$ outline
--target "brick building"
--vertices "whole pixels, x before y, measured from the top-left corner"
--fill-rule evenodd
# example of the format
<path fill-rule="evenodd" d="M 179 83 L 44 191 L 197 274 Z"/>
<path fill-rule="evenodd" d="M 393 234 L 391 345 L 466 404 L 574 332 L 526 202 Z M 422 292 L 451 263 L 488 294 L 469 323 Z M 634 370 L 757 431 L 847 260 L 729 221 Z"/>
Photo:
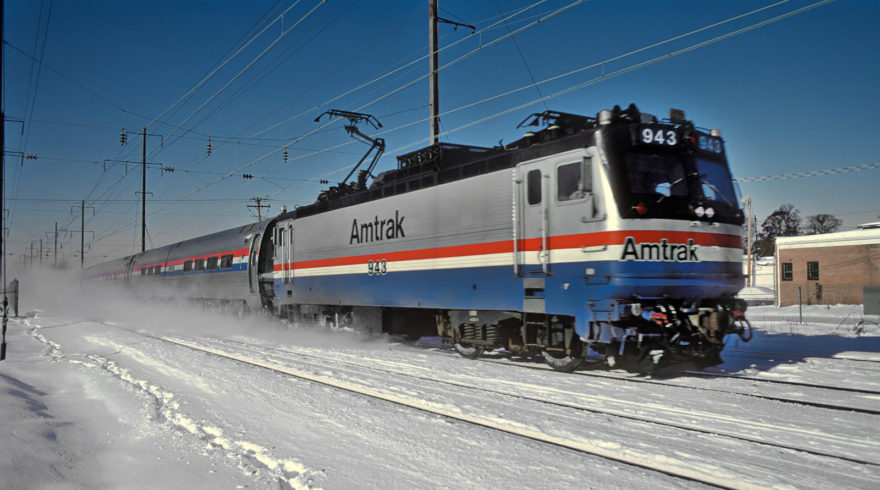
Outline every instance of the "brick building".
<path fill-rule="evenodd" d="M 863 304 L 863 287 L 868 286 L 880 286 L 880 222 L 868 225 L 863 225 L 858 230 L 826 234 L 792 237 L 780 237 L 776 239 L 776 286 L 778 306 L 798 304 L 798 288 L 801 287 L 802 304 Z"/>

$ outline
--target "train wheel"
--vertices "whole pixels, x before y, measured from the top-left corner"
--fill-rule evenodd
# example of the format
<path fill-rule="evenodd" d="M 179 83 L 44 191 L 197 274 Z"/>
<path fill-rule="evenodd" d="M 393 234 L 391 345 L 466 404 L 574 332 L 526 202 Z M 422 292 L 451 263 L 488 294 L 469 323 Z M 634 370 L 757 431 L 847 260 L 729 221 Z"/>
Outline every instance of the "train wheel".
<path fill-rule="evenodd" d="M 571 372 L 580 367 L 583 361 L 582 353 L 583 343 L 578 340 L 574 340 L 574 344 L 569 353 L 553 352 L 545 350 L 541 351 L 544 362 L 550 366 L 555 370 L 563 372 Z"/>
<path fill-rule="evenodd" d="M 455 351 L 459 353 L 462 356 L 469 359 L 477 359 L 483 353 L 483 348 L 479 346 L 465 345 L 459 343 L 455 343 L 454 346 Z"/>

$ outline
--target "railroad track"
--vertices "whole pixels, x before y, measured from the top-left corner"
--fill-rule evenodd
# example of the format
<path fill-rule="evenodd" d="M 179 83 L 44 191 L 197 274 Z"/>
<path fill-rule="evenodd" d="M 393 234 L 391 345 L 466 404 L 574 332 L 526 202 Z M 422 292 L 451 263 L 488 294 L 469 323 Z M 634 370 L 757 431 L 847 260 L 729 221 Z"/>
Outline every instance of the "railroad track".
<path fill-rule="evenodd" d="M 479 386 L 469 383 L 416 374 L 411 371 L 418 366 L 403 367 L 395 369 L 377 367 L 362 362 L 318 356 L 275 347 L 257 346 L 238 341 L 225 340 L 211 342 L 228 348 L 230 343 L 243 350 L 260 355 L 266 355 L 268 350 L 281 355 L 281 361 L 293 361 L 292 356 L 296 357 L 295 361 L 299 364 L 305 363 L 315 368 L 326 369 L 329 361 L 334 367 L 340 364 L 351 368 L 353 375 L 367 370 L 464 389 L 478 391 L 485 394 L 497 395 L 602 415 L 696 433 L 732 439 L 784 450 L 790 450 L 825 458 L 831 458 L 869 466 L 880 467 L 880 463 L 859 458 L 817 450 L 805 444 L 797 445 L 781 444 L 765 438 L 747 435 L 749 431 L 758 431 L 767 428 L 760 424 L 746 418 L 734 422 L 744 428 L 740 433 L 712 428 L 700 428 L 672 421 L 673 416 L 682 414 L 669 413 L 670 417 L 664 419 L 641 416 L 621 410 L 601 408 L 584 404 L 548 399 L 544 397 L 531 396 L 511 390 L 503 390 Z M 787 430 L 793 434 L 802 436 L 800 428 L 781 428 L 777 426 L 774 430 Z M 811 443 L 815 442 L 816 433 L 811 433 Z M 836 435 L 829 435 L 829 439 L 838 439 Z M 879 443 L 876 450 L 880 450 Z"/>
<path fill-rule="evenodd" d="M 751 376 L 739 375 L 706 371 L 685 371 L 681 373 L 693 377 L 701 377 L 724 378 L 744 380 L 754 382 L 795 386 L 822 389 L 827 390 L 862 394 L 880 397 L 880 391 L 855 388 L 824 385 L 795 381 L 772 379 Z"/>
<path fill-rule="evenodd" d="M 831 356 L 827 355 L 800 353 L 788 353 L 774 352 L 754 351 L 734 349 L 725 349 L 724 352 L 732 352 L 744 354 L 748 354 L 747 357 L 761 359 L 771 359 L 777 357 L 799 358 L 804 359 L 809 358 L 826 359 L 840 361 L 865 362 L 870 363 L 880 363 L 880 359 L 863 359 L 851 357 Z"/>
<path fill-rule="evenodd" d="M 749 392 L 739 389 L 731 389 L 711 388 L 687 385 L 670 381 L 666 378 L 648 378 L 617 375 L 605 372 L 601 373 L 583 369 L 569 373 L 559 373 L 563 375 L 570 374 L 589 377 L 616 380 L 627 382 L 664 386 L 693 390 L 740 395 L 767 400 L 826 409 L 875 415 L 880 415 L 880 409 L 856 407 L 845 405 Z M 793 381 L 779 380 L 748 376 L 735 375 L 702 371 L 683 371 L 678 374 L 694 377 L 715 377 L 735 379 L 753 382 L 794 386 L 824 390 L 852 393 L 870 396 L 880 397 L 880 391 L 823 385 Z M 548 366 L 496 360 L 489 358 L 483 358 L 479 361 L 521 368 L 551 372 L 557 372 Z M 450 350 L 447 355 L 454 356 L 458 355 Z"/>
<path fill-rule="evenodd" d="M 645 469 L 684 480 L 722 488 L 739 489 L 760 488 L 740 481 L 731 475 L 703 472 L 696 469 L 657 460 L 652 457 L 642 457 L 636 452 L 615 450 L 587 440 L 578 440 L 549 435 L 527 427 L 508 425 L 496 420 L 464 414 L 441 406 L 429 403 L 415 403 L 407 398 L 366 388 L 349 382 L 322 375 L 318 375 L 283 365 L 251 358 L 247 356 L 170 337 L 155 337 L 164 341 L 199 351 L 322 385 L 384 401 L 480 427 L 606 459 Z"/>
<path fill-rule="evenodd" d="M 763 482 L 746 473 L 741 474 L 735 457 L 725 459 L 726 465 L 710 465 L 709 469 L 670 455 L 664 446 L 656 444 L 609 444 L 614 440 L 567 434 L 559 435 L 549 434 L 526 423 L 491 415 L 479 415 L 480 411 L 451 409 L 449 404 L 432 402 L 422 395 L 415 399 L 395 394 L 394 390 L 381 390 L 326 375 L 327 371 L 341 371 L 340 365 L 350 370 L 349 377 L 359 379 L 366 370 L 407 377 L 419 381 L 478 391 L 476 398 L 494 399 L 509 397 L 528 403 L 540 403 L 549 408 L 535 413 L 557 413 L 556 417 L 584 421 L 582 417 L 569 410 L 614 417 L 621 422 L 608 425 L 615 428 L 626 427 L 625 432 L 642 431 L 631 423 L 657 425 L 657 431 L 646 431 L 656 442 L 677 430 L 695 434 L 694 441 L 707 441 L 706 436 L 717 437 L 754 444 L 751 450 L 745 449 L 750 458 L 766 458 L 774 454 L 790 454 L 785 458 L 797 458 L 790 463 L 798 466 L 805 456 L 838 468 L 843 464 L 855 464 L 862 468 L 854 478 L 865 478 L 864 474 L 877 475 L 880 462 L 862 459 L 851 449 L 862 442 L 852 443 L 842 454 L 812 449 L 801 444 L 786 444 L 747 435 L 765 425 L 744 419 L 727 421 L 729 425 L 745 424 L 741 434 L 714 428 L 697 428 L 686 424 L 660 420 L 618 410 L 599 408 L 590 403 L 575 403 L 521 393 L 516 390 L 489 389 L 469 383 L 415 374 L 406 371 L 424 368 L 411 364 L 395 369 L 379 368 L 355 361 L 318 356 L 283 349 L 227 340 L 199 340 L 191 341 L 154 335 L 121 327 L 125 330 L 154 339 L 356 394 L 388 402 L 514 436 L 625 464 L 688 481 L 726 488 L 753 488 Z M 821 436 L 816 447 L 823 447 L 834 438 L 836 444 L 845 445 L 848 437 L 830 433 L 825 434 L 811 429 L 801 434 L 802 438 Z M 308 365 L 321 374 L 291 366 L 291 362 Z M 800 429 L 772 426 L 770 430 L 786 430 L 795 435 Z M 873 443 L 876 447 L 865 449 L 864 454 L 878 454 L 880 445 Z M 680 414 L 701 419 L 704 413 L 690 411 Z M 851 478 L 847 473 L 837 473 L 837 478 Z M 542 388 L 538 383 L 524 387 Z M 721 443 L 721 447 L 731 447 L 731 443 Z M 449 391 L 433 389 L 440 393 Z"/>

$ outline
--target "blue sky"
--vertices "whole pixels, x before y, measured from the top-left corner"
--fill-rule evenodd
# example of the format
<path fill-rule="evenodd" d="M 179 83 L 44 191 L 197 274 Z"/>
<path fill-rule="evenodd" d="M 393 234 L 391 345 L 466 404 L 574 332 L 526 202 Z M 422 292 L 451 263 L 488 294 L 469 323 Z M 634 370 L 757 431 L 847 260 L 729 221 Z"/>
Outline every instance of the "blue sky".
<path fill-rule="evenodd" d="M 334 0 L 102 2 L 16 0 L 4 2 L 3 109 L 6 116 L 6 206 L 10 211 L 8 252 L 20 256 L 42 240 L 47 249 L 58 221 L 64 258 L 79 262 L 80 199 L 86 202 L 87 261 L 120 256 L 140 249 L 140 168 L 116 161 L 141 161 L 141 128 L 148 127 L 148 161 L 158 164 L 147 169 L 148 248 L 253 221 L 248 198 L 268 197 L 269 213 L 313 201 L 323 180 L 340 181 L 368 147 L 349 139 L 339 123 L 313 122 L 328 108 L 369 112 L 381 121 L 388 149 L 377 170 L 393 168 L 396 155 L 428 144 L 427 70 L 427 0 L 397 1 Z M 875 118 L 880 111 L 876 82 L 880 77 L 879 1 L 840 0 L 667 59 L 661 57 L 817 3 L 813 1 L 585 1 L 514 36 L 492 45 L 503 36 L 577 2 L 573 0 L 440 0 L 441 16 L 477 26 L 479 34 L 441 24 L 441 66 L 473 51 L 473 55 L 441 71 L 440 78 L 444 141 L 485 146 L 518 139 L 516 124 L 530 113 L 546 109 L 593 115 L 602 109 L 634 102 L 643 111 L 665 116 L 670 107 L 680 108 L 700 127 L 721 128 L 734 176 L 744 178 L 821 170 L 880 162 Z M 792 203 L 804 215 L 829 212 L 843 219 L 845 228 L 880 219 L 880 168 L 842 174 L 741 184 L 742 193 L 751 195 L 759 222 L 783 203 Z M 764 7 L 761 11 L 619 59 L 614 58 Z M 529 88 L 522 88 L 605 60 L 605 64 Z M 120 128 L 130 132 L 126 146 L 120 146 Z M 631 67 L 657 58 L 661 60 L 630 72 Z M 21 153 L 38 156 L 19 166 Z M 626 74 L 600 79 L 623 69 Z M 212 155 L 205 153 L 210 136 Z"/>

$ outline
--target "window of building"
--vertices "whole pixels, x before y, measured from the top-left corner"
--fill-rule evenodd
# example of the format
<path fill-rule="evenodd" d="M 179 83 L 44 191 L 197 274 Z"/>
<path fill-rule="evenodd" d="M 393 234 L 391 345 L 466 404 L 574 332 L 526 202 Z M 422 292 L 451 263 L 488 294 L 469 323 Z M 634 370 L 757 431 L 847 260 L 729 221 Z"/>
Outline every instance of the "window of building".
<path fill-rule="evenodd" d="M 205 259 L 196 259 L 195 262 L 194 266 L 194 270 L 201 271 L 199 270 L 204 270 Z"/>
<path fill-rule="evenodd" d="M 781 263 L 782 279 L 784 281 L 793 281 L 793 263 Z"/>
<path fill-rule="evenodd" d="M 532 205 L 540 203 L 542 198 L 541 179 L 541 170 L 533 170 L 527 173 L 527 192 L 528 204 Z"/>
<path fill-rule="evenodd" d="M 819 280 L 819 262 L 807 262 L 807 280 Z"/>
<path fill-rule="evenodd" d="M 233 263 L 233 256 L 232 254 L 228 254 L 221 257 L 220 264 L 221 269 L 227 269 L 232 267 Z"/>
<path fill-rule="evenodd" d="M 184 272 L 188 272 L 192 271 L 193 267 L 193 262 L 192 260 L 188 260 L 183 263 L 183 270 Z"/>
<path fill-rule="evenodd" d="M 218 257 L 209 257 L 207 260 L 207 268 L 208 270 L 212 270 L 217 269 L 218 259 Z"/>

